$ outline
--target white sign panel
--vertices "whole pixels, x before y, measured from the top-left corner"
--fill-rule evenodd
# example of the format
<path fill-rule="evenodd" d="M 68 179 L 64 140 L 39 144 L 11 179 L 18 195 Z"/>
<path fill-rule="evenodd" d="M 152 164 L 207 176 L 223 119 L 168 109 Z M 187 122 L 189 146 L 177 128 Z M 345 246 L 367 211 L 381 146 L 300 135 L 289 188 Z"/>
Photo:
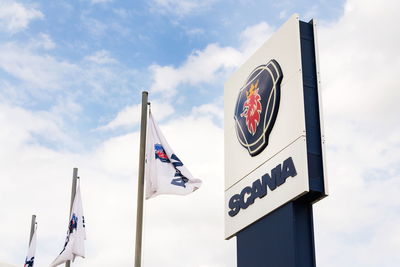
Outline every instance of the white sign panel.
<path fill-rule="evenodd" d="M 224 96 L 225 110 L 225 232 L 225 238 L 229 238 L 245 227 L 286 203 L 308 192 L 309 188 L 307 165 L 307 156 L 302 72 L 301 71 L 301 57 L 299 19 L 295 14 L 245 63 L 238 70 L 225 84 Z"/>

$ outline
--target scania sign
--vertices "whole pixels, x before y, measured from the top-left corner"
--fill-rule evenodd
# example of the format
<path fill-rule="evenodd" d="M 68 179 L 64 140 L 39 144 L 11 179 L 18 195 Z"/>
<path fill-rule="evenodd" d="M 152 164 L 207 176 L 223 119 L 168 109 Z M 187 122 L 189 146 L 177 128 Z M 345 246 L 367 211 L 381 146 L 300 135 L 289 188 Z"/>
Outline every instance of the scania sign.
<path fill-rule="evenodd" d="M 224 84 L 224 128 L 225 194 L 224 198 L 225 238 L 229 239 L 245 228 L 290 202 L 307 195 L 316 201 L 326 196 L 323 138 L 323 128 L 320 122 L 320 105 L 319 78 L 317 61 L 313 53 L 313 28 L 310 23 L 300 24 L 298 16 L 294 15 L 237 70 Z M 307 28 L 302 28 L 306 24 Z"/>
<path fill-rule="evenodd" d="M 280 84 L 283 76 L 280 66 L 276 60 L 270 60 L 267 64 L 258 66 L 251 72 L 244 85 L 241 89 L 238 96 L 234 115 L 236 134 L 241 145 L 246 148 L 251 156 L 255 156 L 261 152 L 268 144 L 269 135 L 275 122 L 279 107 L 280 97 Z"/>
<path fill-rule="evenodd" d="M 229 209 L 228 215 L 232 217 L 238 214 L 241 209 L 245 209 L 252 205 L 257 198 L 262 198 L 268 194 L 267 188 L 272 191 L 283 184 L 287 178 L 296 176 L 297 172 L 292 158 L 288 157 L 283 163 L 278 165 L 272 169 L 270 173 L 263 174 L 261 178 L 255 180 L 252 184 L 252 186 L 248 186 L 242 189 L 240 193 L 232 196 L 229 201 Z"/>

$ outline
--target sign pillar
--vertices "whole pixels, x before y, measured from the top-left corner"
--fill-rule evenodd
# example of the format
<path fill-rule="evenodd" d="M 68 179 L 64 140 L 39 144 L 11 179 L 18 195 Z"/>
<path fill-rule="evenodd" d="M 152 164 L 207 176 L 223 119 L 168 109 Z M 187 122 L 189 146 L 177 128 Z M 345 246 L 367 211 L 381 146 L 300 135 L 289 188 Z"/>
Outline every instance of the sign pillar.
<path fill-rule="evenodd" d="M 274 211 L 268 215 L 237 233 L 237 267 L 244 267 L 249 266 L 256 267 L 278 266 L 291 267 L 315 267 L 315 250 L 314 246 L 312 206 L 308 201 L 302 200 L 297 200 L 288 203 Z"/>
<path fill-rule="evenodd" d="M 73 206 L 73 202 L 75 198 L 76 192 L 77 183 L 77 179 L 79 179 L 78 174 L 78 168 L 73 168 L 72 186 L 71 193 L 70 210 L 69 216 L 68 219 L 69 222 Z M 71 265 L 71 261 L 69 260 L 65 262 L 65 267 L 70 267 Z"/>
<path fill-rule="evenodd" d="M 315 253 L 312 204 L 327 196 L 327 188 L 324 157 L 324 142 L 319 79 L 318 60 L 315 23 L 300 21 L 296 13 L 261 47 L 251 56 L 225 84 L 225 230 L 225 239 L 237 236 L 237 267 L 267 267 L 271 266 L 288 267 L 316 267 Z"/>

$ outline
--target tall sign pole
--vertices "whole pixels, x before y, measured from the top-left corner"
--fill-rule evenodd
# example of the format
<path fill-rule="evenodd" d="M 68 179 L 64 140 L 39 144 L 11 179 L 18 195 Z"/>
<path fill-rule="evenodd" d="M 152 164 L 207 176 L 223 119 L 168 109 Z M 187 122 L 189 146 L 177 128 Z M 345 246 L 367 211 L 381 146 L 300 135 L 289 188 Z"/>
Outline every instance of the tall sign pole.
<path fill-rule="evenodd" d="M 72 186 L 71 193 L 70 211 L 68 219 L 68 221 L 70 220 L 70 216 L 72 211 L 73 202 L 75 197 L 76 192 L 77 180 L 79 178 L 78 175 L 78 168 L 73 168 Z M 65 264 L 66 267 L 70 267 L 71 263 L 70 261 L 67 261 Z"/>
<path fill-rule="evenodd" d="M 143 218 L 143 207 L 144 185 L 145 161 L 146 132 L 147 126 L 147 116 L 148 96 L 148 92 L 143 90 L 142 95 L 141 123 L 140 136 L 140 143 L 139 160 L 138 183 L 137 205 L 136 228 L 135 253 L 135 267 L 141 267 L 142 242 Z"/>
<path fill-rule="evenodd" d="M 31 226 L 29 240 L 28 251 L 26 255 L 25 262 L 24 266 L 33 266 L 34 264 L 35 259 L 36 243 L 36 215 L 32 215 L 31 222 Z"/>
<path fill-rule="evenodd" d="M 31 222 L 30 236 L 29 241 L 29 245 L 31 244 L 32 238 L 35 230 L 36 220 L 36 215 L 32 215 Z"/>

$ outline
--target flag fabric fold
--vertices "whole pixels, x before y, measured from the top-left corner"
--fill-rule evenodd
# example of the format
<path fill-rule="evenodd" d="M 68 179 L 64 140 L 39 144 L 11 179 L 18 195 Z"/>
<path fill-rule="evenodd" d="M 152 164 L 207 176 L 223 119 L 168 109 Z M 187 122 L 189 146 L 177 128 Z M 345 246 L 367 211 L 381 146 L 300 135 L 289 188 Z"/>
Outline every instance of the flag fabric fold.
<path fill-rule="evenodd" d="M 35 227 L 34 233 L 30 242 L 27 255 L 25 261 L 24 267 L 33 267 L 34 265 L 35 255 L 36 249 L 37 237 L 36 233 L 37 231 L 37 227 Z"/>
<path fill-rule="evenodd" d="M 78 184 L 76 191 L 75 197 L 74 199 L 68 227 L 67 236 L 63 249 L 56 259 L 52 262 L 50 266 L 54 267 L 64 263 L 69 260 L 74 261 L 76 256 L 81 256 L 79 257 L 85 258 L 84 240 L 86 240 L 85 222 L 83 212 L 82 202 L 81 197 L 80 187 Z"/>
<path fill-rule="evenodd" d="M 162 134 L 150 111 L 149 116 L 147 132 L 146 153 L 146 171 L 145 175 L 146 179 L 146 199 L 148 199 L 161 194 L 167 194 L 186 195 L 196 190 L 201 186 L 202 182 L 201 180 L 193 178 L 192 174 L 187 169 L 183 163 L 173 151 Z"/>

